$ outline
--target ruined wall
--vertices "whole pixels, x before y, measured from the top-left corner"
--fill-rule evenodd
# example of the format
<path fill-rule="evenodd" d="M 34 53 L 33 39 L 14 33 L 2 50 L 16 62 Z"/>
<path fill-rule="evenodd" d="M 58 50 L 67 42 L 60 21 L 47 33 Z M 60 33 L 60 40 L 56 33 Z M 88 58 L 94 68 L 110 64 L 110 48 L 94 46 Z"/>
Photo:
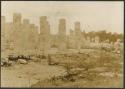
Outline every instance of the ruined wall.
<path fill-rule="evenodd" d="M 38 28 L 33 24 L 29 24 L 29 20 L 28 19 L 24 19 L 22 24 L 22 17 L 20 13 L 14 13 L 13 16 L 13 22 L 9 22 L 9 23 L 4 21 L 5 24 L 1 24 L 2 26 L 2 32 L 3 30 L 2 35 L 4 31 L 4 36 L 6 36 L 2 39 L 7 40 L 1 43 L 5 44 L 6 42 L 6 50 L 9 49 L 9 51 L 21 52 L 25 50 L 26 51 L 30 49 L 33 49 L 36 44 L 35 45 L 36 41 L 38 32 L 37 31 Z M 35 40 L 30 40 L 33 39 Z"/>
<path fill-rule="evenodd" d="M 28 19 L 22 19 L 22 17 L 20 13 L 14 13 L 13 16 L 13 21 L 8 23 L 6 21 L 4 16 L 1 17 L 1 32 L 2 50 L 8 49 L 16 52 L 17 51 L 24 52 L 22 51 L 37 50 L 34 52 L 40 52 L 40 54 L 42 53 L 46 53 L 52 48 L 58 48 L 58 51 L 65 51 L 68 49 L 76 49 L 76 50 L 84 48 L 89 48 L 92 42 L 90 41 L 93 40 L 94 45 L 97 44 L 99 44 L 99 37 L 94 37 L 92 40 L 88 35 L 85 40 L 84 32 L 82 32 L 80 26 L 80 22 L 75 22 L 74 25 L 74 30 L 70 30 L 70 35 L 66 35 L 66 21 L 65 19 L 61 19 L 59 20 L 58 29 L 58 34 L 54 35 L 50 34 L 50 25 L 48 21 L 46 16 L 41 16 L 40 19 L 40 34 L 38 34 L 38 28 L 35 24 L 31 23 L 30 22 Z"/>

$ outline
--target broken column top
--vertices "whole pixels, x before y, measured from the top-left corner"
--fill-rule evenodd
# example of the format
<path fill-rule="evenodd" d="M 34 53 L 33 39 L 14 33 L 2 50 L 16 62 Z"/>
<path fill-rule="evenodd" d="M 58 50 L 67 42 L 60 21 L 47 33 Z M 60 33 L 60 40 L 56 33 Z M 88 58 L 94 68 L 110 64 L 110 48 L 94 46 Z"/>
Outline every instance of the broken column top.
<path fill-rule="evenodd" d="M 40 20 L 47 20 L 47 16 L 42 16 L 41 15 Z"/>
<path fill-rule="evenodd" d="M 13 16 L 15 17 L 19 16 L 17 17 L 21 17 L 21 13 L 14 13 Z"/>
<path fill-rule="evenodd" d="M 66 21 L 65 23 L 66 20 L 62 18 L 63 19 L 59 19 L 59 34 L 61 34 L 65 35 L 66 33 Z"/>
<path fill-rule="evenodd" d="M 62 19 L 59 20 L 60 23 L 65 23 L 66 21 L 66 20 L 62 18 Z"/>
<path fill-rule="evenodd" d="M 14 13 L 13 16 L 13 21 L 14 23 L 18 23 L 21 24 L 21 13 Z"/>

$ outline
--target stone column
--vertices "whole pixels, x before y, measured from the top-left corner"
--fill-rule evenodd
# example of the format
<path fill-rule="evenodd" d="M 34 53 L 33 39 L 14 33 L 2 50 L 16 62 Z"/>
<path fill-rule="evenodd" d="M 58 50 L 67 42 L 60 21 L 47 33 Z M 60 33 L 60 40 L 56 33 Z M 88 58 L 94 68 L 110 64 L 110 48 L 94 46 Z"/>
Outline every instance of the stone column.
<path fill-rule="evenodd" d="M 40 49 L 43 53 L 47 53 L 47 52 L 50 48 L 50 44 L 51 46 L 50 41 L 50 26 L 48 20 L 47 22 L 47 17 L 45 16 L 41 16 L 40 19 L 40 36 L 39 41 L 40 39 L 40 46 L 39 44 Z"/>
<path fill-rule="evenodd" d="M 66 20 L 64 19 L 60 19 L 59 22 L 59 26 L 58 39 L 58 47 L 59 51 L 64 51 L 66 48 Z"/>
<path fill-rule="evenodd" d="M 82 38 L 81 34 L 82 34 L 80 27 L 80 22 L 75 22 L 75 33 L 76 45 L 76 49 L 81 49 L 82 42 Z"/>
<path fill-rule="evenodd" d="M 20 13 L 14 13 L 13 16 L 13 24 L 17 26 L 18 26 L 22 23 L 21 22 L 22 17 Z"/>

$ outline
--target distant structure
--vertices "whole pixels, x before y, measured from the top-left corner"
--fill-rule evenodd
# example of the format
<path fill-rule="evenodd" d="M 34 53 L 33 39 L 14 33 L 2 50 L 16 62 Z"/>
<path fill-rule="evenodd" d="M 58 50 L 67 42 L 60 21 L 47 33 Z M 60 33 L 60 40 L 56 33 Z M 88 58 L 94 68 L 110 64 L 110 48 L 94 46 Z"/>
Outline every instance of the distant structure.
<path fill-rule="evenodd" d="M 68 50 L 66 49 L 74 49 L 78 50 L 84 48 L 86 48 L 91 42 L 92 44 L 92 46 L 100 43 L 100 38 L 97 36 L 96 36 L 92 38 L 86 35 L 85 37 L 85 32 L 81 30 L 80 22 L 75 22 L 74 25 L 74 29 L 70 29 L 70 34 L 68 35 L 66 35 L 66 29 L 67 31 L 66 24 L 66 20 L 63 18 L 59 19 L 58 30 L 58 34 L 54 34 L 56 35 L 50 33 L 50 25 L 48 21 L 46 16 L 42 16 L 39 18 L 39 22 L 40 28 L 39 28 L 34 24 L 32 22 L 31 24 L 29 19 L 23 19 L 20 13 L 14 13 L 13 16 L 13 21 L 8 23 L 7 21 L 6 23 L 6 18 L 3 16 L 1 16 L 1 44 L 2 48 L 1 50 L 2 52 L 6 50 L 10 50 L 13 52 L 26 53 L 24 52 L 28 51 L 27 53 L 33 52 L 38 53 L 36 52 L 40 52 L 40 54 L 48 54 L 51 48 L 55 48 L 59 50 L 57 51 L 64 52 Z M 38 33 L 38 29 L 40 29 L 40 33 Z M 36 51 L 31 51 L 34 50 Z"/>
<path fill-rule="evenodd" d="M 27 50 L 31 50 L 35 48 L 36 48 L 36 42 L 38 38 L 37 39 L 38 34 L 37 29 L 38 31 L 38 27 L 33 24 L 30 24 L 28 19 L 23 19 L 23 20 L 22 22 L 22 17 L 20 13 L 14 13 L 13 16 L 13 21 L 9 23 L 8 24 L 5 20 L 5 17 L 4 16 L 0 17 L 3 19 L 1 19 L 2 31 L 3 36 L 2 37 L 4 40 L 4 42 L 1 42 L 5 45 L 3 46 L 2 44 L 2 47 L 6 48 L 6 49 L 14 51 L 12 52 L 16 51 L 14 52 L 20 52 L 18 53 L 22 52 L 23 54 L 23 51 Z"/>
<path fill-rule="evenodd" d="M 13 24 L 16 26 L 14 27 L 21 25 L 21 21 L 22 17 L 20 13 L 14 13 L 13 16 Z"/>

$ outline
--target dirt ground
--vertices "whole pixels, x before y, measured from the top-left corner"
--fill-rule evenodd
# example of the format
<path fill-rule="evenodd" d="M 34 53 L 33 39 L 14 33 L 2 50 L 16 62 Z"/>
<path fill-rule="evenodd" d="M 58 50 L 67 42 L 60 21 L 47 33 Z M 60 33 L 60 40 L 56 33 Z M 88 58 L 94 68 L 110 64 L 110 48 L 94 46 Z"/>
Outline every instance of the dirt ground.
<path fill-rule="evenodd" d="M 70 87 L 77 88 L 77 87 L 81 88 L 85 87 L 90 88 L 98 88 L 96 87 L 105 88 L 122 88 L 123 86 L 123 56 L 118 54 L 116 54 L 109 52 L 104 52 L 100 53 L 100 51 L 96 50 L 95 52 L 94 50 L 89 52 L 90 55 L 89 56 L 85 58 L 85 55 L 83 56 L 81 54 L 77 54 L 77 56 L 80 55 L 81 55 L 81 56 L 74 58 L 76 56 L 75 54 L 73 58 L 66 60 L 65 59 L 65 63 L 60 60 L 60 63 L 67 64 L 73 68 L 74 69 L 81 69 L 81 73 L 80 73 L 76 75 L 72 75 L 69 77 L 73 78 L 73 81 L 72 81 L 65 77 L 63 77 L 63 81 L 61 78 L 57 78 L 46 81 L 40 81 L 33 85 L 31 86 L 34 87 Z"/>
<path fill-rule="evenodd" d="M 104 52 L 100 53 L 100 51 L 90 50 L 82 50 L 83 52 L 88 54 L 79 54 L 74 56 L 74 54 L 69 56 L 69 59 L 62 55 L 59 59 L 58 55 L 56 60 L 56 57 L 54 57 L 54 61 L 58 61 L 60 63 L 56 65 L 48 65 L 48 61 L 46 59 L 42 59 L 41 62 L 36 62 L 32 61 L 32 60 L 27 63 L 29 64 L 20 64 L 16 63 L 9 67 L 1 67 L 1 87 L 71 87 L 75 88 L 80 87 L 100 87 L 107 88 L 105 87 L 118 88 L 122 88 L 123 86 L 123 55 L 119 55 L 112 53 L 108 52 Z M 59 79 L 58 80 L 54 79 L 54 81 L 50 81 L 53 77 L 64 76 L 67 74 L 67 71 L 64 66 L 66 64 L 70 64 L 74 69 L 78 67 L 82 69 L 82 68 L 87 70 L 82 70 L 80 74 L 72 77 L 75 77 L 75 81 L 63 81 Z M 63 65 L 60 64 L 64 63 L 63 64 Z"/>
<path fill-rule="evenodd" d="M 65 74 L 65 70 L 62 67 L 52 66 L 47 65 L 45 61 L 43 61 L 40 63 L 30 62 L 27 64 L 26 65 L 22 64 L 16 64 L 12 66 L 8 67 L 5 67 L 1 68 L 1 87 L 29 87 L 33 84 L 34 84 L 40 80 L 42 80 L 50 78 L 54 76 L 57 76 Z"/>

